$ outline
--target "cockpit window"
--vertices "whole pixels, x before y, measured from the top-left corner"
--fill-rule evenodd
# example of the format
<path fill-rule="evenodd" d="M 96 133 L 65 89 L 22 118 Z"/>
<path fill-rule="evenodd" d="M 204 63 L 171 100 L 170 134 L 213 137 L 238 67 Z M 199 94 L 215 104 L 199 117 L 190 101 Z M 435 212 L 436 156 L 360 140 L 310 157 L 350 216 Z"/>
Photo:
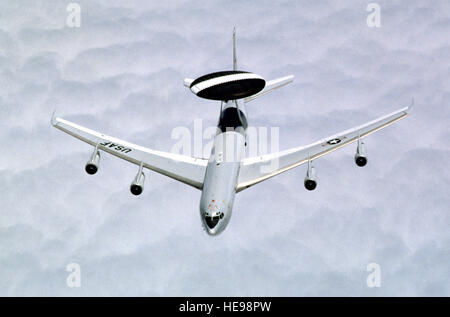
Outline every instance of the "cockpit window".
<path fill-rule="evenodd" d="M 243 111 L 239 110 L 238 109 L 233 107 L 230 107 L 223 110 L 221 116 L 218 126 L 219 128 L 222 132 L 226 132 L 227 128 L 231 129 L 235 129 L 239 127 L 244 127 L 242 128 L 247 129 L 248 123 L 247 125 L 247 120 Z"/>
<path fill-rule="evenodd" d="M 205 221 L 207 225 L 210 229 L 212 229 L 218 224 L 220 217 L 221 216 L 216 216 L 212 217 L 210 216 L 206 216 L 205 219 Z"/>
<path fill-rule="evenodd" d="M 205 214 L 205 221 L 207 225 L 210 229 L 212 229 L 218 224 L 219 220 L 223 218 L 224 217 L 224 213 L 222 212 L 216 212 L 218 213 L 213 213 L 213 216 L 212 216 L 208 213 Z"/>

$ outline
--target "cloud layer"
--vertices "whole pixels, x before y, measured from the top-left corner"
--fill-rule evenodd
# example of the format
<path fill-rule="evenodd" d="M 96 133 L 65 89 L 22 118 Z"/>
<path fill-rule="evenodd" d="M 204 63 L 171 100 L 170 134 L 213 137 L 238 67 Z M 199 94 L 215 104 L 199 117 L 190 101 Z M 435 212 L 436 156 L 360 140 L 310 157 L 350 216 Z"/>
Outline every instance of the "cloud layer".
<path fill-rule="evenodd" d="M 203 4 L 193 1 L 81 1 L 81 28 L 66 27 L 66 3 L 59 1 L 20 1 L 0 3 L 0 140 L 3 146 L 0 168 L 0 295 L 56 295 L 279 296 L 348 295 L 369 296 L 449 296 L 450 257 L 449 170 L 446 163 L 450 154 L 448 121 L 450 97 L 449 1 L 381 1 L 381 29 L 366 26 L 367 2 L 305 1 L 211 1 Z M 362 170 L 353 163 L 354 148 L 346 148 L 314 162 L 320 178 L 317 191 L 309 192 L 303 189 L 304 167 L 298 168 L 237 194 L 231 225 L 222 235 L 211 239 L 202 230 L 198 212 L 200 192 L 151 172 L 143 195 L 133 198 L 127 190 L 137 168 L 105 154 L 98 175 L 91 177 L 82 171 L 92 148 L 50 127 L 49 120 L 53 110 L 70 120 L 150 148 L 169 151 L 174 143 L 169 134 L 177 125 L 193 129 L 194 118 L 203 118 L 203 127 L 216 124 L 219 104 L 198 99 L 182 86 L 183 79 L 231 67 L 231 32 L 234 25 L 238 31 L 238 64 L 241 69 L 253 71 L 269 79 L 290 74 L 297 76 L 293 84 L 248 104 L 250 125 L 280 127 L 280 149 L 306 144 L 405 106 L 415 97 L 416 108 L 410 117 L 368 138 L 369 164 Z M 74 262 L 81 265 L 82 288 L 67 288 L 65 265 Z M 381 288 L 366 287 L 367 265 L 372 261 L 381 265 Z"/>

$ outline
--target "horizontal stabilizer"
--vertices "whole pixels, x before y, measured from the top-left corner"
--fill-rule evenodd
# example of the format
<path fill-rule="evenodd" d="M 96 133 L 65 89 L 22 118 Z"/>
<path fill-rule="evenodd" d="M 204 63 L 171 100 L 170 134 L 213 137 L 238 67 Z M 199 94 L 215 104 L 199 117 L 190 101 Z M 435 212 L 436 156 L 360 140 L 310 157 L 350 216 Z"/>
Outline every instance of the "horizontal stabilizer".
<path fill-rule="evenodd" d="M 260 92 L 254 95 L 245 98 L 245 102 L 248 102 L 253 100 L 259 97 L 275 90 L 276 89 L 288 84 L 292 82 L 294 78 L 294 75 L 289 75 L 291 76 L 287 76 L 280 78 L 272 80 L 266 82 L 265 88 Z"/>
<path fill-rule="evenodd" d="M 191 83 L 195 80 L 190 78 L 185 78 L 184 81 L 184 86 L 188 88 L 190 88 Z"/>

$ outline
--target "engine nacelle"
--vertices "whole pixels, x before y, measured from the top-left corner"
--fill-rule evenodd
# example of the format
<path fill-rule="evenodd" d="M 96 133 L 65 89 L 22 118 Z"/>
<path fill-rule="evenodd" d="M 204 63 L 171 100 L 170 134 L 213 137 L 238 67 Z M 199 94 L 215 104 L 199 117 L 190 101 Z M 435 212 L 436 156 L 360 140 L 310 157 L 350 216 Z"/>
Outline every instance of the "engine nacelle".
<path fill-rule="evenodd" d="M 130 190 L 132 194 L 138 196 L 136 195 L 140 195 L 143 191 L 143 186 L 139 184 L 133 182 L 130 186 Z"/>
<path fill-rule="evenodd" d="M 364 144 L 362 141 L 358 140 L 358 144 L 356 153 L 354 159 L 357 166 L 362 167 L 366 165 L 368 161 L 368 159 L 366 153 L 366 149 Z"/>
<path fill-rule="evenodd" d="M 145 175 L 142 171 L 143 167 L 142 163 L 137 174 L 134 180 L 131 184 L 130 186 L 130 190 L 133 195 L 139 195 L 143 192 L 145 180 Z"/>
<path fill-rule="evenodd" d="M 355 161 L 356 165 L 360 167 L 364 167 L 367 163 L 368 161 L 366 156 L 361 156 L 363 155 L 356 154 L 354 160 L 355 158 Z"/>
<path fill-rule="evenodd" d="M 306 189 L 310 191 L 314 190 L 317 186 L 316 174 L 314 166 L 313 168 L 309 162 L 308 164 L 308 168 L 306 176 L 304 181 L 304 185 Z"/>
<path fill-rule="evenodd" d="M 85 171 L 90 175 L 93 175 L 97 173 L 99 167 L 100 153 L 96 148 L 93 153 L 90 160 L 86 163 L 85 167 Z"/>

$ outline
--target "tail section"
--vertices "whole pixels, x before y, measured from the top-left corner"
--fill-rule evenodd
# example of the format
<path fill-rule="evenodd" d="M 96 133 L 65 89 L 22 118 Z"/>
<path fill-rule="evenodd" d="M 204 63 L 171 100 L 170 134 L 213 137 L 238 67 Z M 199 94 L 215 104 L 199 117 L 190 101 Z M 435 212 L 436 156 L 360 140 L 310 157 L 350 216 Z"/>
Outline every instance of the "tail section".
<path fill-rule="evenodd" d="M 184 81 L 184 86 L 188 88 L 190 88 L 191 85 L 194 80 L 194 79 L 189 78 L 185 78 Z"/>
<path fill-rule="evenodd" d="M 265 86 L 263 90 L 262 90 L 258 93 L 251 96 L 245 98 L 244 100 L 245 102 L 249 102 L 259 97 L 275 90 L 288 84 L 292 82 L 294 78 L 294 75 L 291 75 L 269 81 L 267 81 Z"/>
<path fill-rule="evenodd" d="M 248 102 L 253 100 L 263 95 L 264 95 L 292 82 L 295 76 L 291 75 L 284 77 L 280 78 L 266 82 L 265 88 L 263 90 L 256 94 L 245 98 L 245 102 Z M 237 69 L 236 45 L 236 29 L 234 26 L 233 31 L 233 70 L 236 71 Z"/>
<path fill-rule="evenodd" d="M 233 70 L 236 71 L 237 69 L 237 65 L 236 48 L 236 30 L 234 26 L 233 31 Z"/>
<path fill-rule="evenodd" d="M 275 90 L 292 82 L 295 77 L 292 75 L 283 77 L 266 82 L 261 76 L 249 72 L 237 71 L 236 38 L 236 29 L 234 26 L 233 31 L 233 71 L 214 72 L 200 77 L 196 79 L 184 78 L 184 86 L 190 89 L 196 95 L 203 98 L 222 101 L 229 100 L 244 99 L 245 103 L 251 101 L 259 97 Z"/>
<path fill-rule="evenodd" d="M 235 71 L 237 70 L 237 66 L 236 47 L 236 29 L 234 26 L 233 31 L 233 70 Z M 185 78 L 184 81 L 184 86 L 188 88 L 190 88 L 191 85 L 194 80 L 195 79 L 189 78 Z"/>

